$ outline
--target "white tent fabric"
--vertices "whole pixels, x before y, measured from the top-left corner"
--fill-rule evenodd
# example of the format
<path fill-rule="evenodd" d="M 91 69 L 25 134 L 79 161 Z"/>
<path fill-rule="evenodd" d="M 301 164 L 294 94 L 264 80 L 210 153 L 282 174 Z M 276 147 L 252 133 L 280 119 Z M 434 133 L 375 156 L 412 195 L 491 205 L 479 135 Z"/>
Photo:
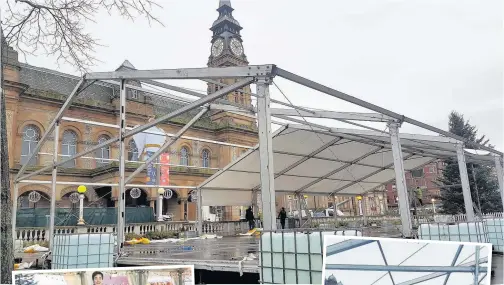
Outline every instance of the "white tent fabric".
<path fill-rule="evenodd" d="M 298 192 L 315 195 L 337 194 L 342 195 L 356 195 L 366 193 L 395 180 L 395 175 L 389 135 L 384 133 L 352 129 L 318 129 L 302 125 L 287 125 L 273 133 L 273 159 L 276 193 L 281 194 Z M 251 191 L 260 188 L 260 166 L 258 145 L 201 184 L 203 206 L 250 205 Z M 435 136 L 400 134 L 405 172 L 419 168 L 440 158 L 456 157 L 456 141 L 450 138 Z M 466 153 L 466 161 L 479 160 L 493 162 L 492 157 Z"/>

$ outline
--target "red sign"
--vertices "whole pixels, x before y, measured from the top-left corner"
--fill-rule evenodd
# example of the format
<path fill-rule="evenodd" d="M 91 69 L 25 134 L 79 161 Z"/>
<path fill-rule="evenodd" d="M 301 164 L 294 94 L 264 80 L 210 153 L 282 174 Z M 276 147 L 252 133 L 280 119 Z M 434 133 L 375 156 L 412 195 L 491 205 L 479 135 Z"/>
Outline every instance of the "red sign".
<path fill-rule="evenodd" d="M 170 159 L 170 155 L 166 153 L 162 154 L 161 153 L 160 160 L 161 165 L 160 172 L 160 185 L 165 186 L 166 186 L 170 185 L 169 178 L 170 173 L 169 168 Z"/>

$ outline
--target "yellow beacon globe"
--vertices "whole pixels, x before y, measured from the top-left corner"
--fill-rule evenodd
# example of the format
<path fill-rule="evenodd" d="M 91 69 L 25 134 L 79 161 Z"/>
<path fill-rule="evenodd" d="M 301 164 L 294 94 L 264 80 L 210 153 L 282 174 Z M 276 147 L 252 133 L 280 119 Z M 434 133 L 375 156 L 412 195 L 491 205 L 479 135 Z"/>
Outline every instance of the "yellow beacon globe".
<path fill-rule="evenodd" d="M 82 185 L 80 185 L 79 187 L 78 185 L 77 192 L 81 194 L 85 193 L 87 189 L 86 190 L 86 186 Z"/>

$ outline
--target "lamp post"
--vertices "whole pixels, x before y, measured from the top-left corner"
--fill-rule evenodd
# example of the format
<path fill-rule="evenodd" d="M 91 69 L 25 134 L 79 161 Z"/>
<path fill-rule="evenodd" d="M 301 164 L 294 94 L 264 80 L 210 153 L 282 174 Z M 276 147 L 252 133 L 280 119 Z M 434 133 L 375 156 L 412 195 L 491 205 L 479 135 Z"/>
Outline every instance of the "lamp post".
<path fill-rule="evenodd" d="M 363 215 L 362 200 L 362 196 L 357 196 L 356 198 L 358 201 L 358 203 L 359 215 L 363 216 L 361 215 Z"/>
<path fill-rule="evenodd" d="M 165 192 L 165 189 L 163 188 L 158 188 L 157 193 L 158 191 L 158 199 L 157 216 L 158 217 L 157 220 L 158 222 L 162 222 L 163 220 L 162 214 L 163 202 L 163 196 Z"/>
<path fill-rule="evenodd" d="M 87 190 L 86 186 L 82 185 L 79 185 L 77 191 L 79 194 L 79 219 L 77 225 L 85 225 L 85 222 L 83 216 L 83 206 L 84 196 L 85 198 L 84 194 Z"/>
<path fill-rule="evenodd" d="M 433 197 L 431 200 L 433 212 L 435 214 L 436 213 L 435 204 L 435 200 Z"/>

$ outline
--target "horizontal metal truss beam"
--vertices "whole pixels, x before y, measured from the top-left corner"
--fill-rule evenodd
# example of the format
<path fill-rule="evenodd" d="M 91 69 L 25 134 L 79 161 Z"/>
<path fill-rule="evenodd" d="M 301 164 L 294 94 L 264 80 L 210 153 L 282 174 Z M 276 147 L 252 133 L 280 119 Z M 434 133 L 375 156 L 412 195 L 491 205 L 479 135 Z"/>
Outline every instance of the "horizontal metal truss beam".
<path fill-rule="evenodd" d="M 377 240 L 348 240 L 341 242 L 327 246 L 326 253 L 327 257 L 349 250 L 366 245 L 371 243 L 378 242 Z"/>
<path fill-rule="evenodd" d="M 159 87 L 173 91 L 178 92 L 192 96 L 202 98 L 208 95 L 201 93 L 178 86 L 174 86 L 166 83 L 153 80 L 141 80 L 143 83 L 154 86 Z M 250 106 L 245 106 L 228 101 L 224 99 L 216 99 L 214 103 L 228 106 L 232 106 L 242 110 L 245 112 L 254 112 L 254 108 Z M 193 102 L 193 100 L 186 99 L 186 102 L 189 103 Z M 169 96 L 174 96 L 173 94 Z"/>
<path fill-rule="evenodd" d="M 55 184 L 62 185 L 69 185 L 73 186 L 82 185 L 90 186 L 105 187 L 117 187 L 120 185 L 116 183 L 109 183 L 89 182 L 81 181 L 79 182 L 75 181 L 71 182 L 63 181 L 59 181 Z M 126 184 L 125 186 L 129 188 L 158 188 L 163 187 L 161 188 L 182 189 L 197 189 L 193 186 L 186 186 L 164 185 L 155 185 L 133 184 Z M 22 180 L 17 183 L 28 184 L 51 184 L 53 181 L 39 180 Z"/>
<path fill-rule="evenodd" d="M 367 265 L 345 264 L 326 264 L 326 270 L 335 270 L 358 271 L 370 271 L 411 272 L 422 272 L 455 273 L 471 273 L 475 272 L 475 268 L 468 266 L 403 266 L 395 266 L 391 265 L 387 266 L 379 265 Z M 480 267 L 480 270 L 485 271 L 488 269 L 485 267 Z"/>
<path fill-rule="evenodd" d="M 390 141 L 390 135 L 386 132 L 375 132 L 371 131 L 354 129 L 336 128 L 321 126 L 326 130 L 335 133 L 340 133 L 344 134 L 353 135 L 368 136 L 377 137 L 382 140 Z M 399 138 L 409 140 L 445 143 L 455 144 L 460 142 L 452 138 L 443 137 L 439 136 L 431 136 L 427 135 L 411 134 L 401 133 Z M 290 127 L 307 130 L 312 130 L 312 128 L 310 127 L 299 125 L 289 125 Z"/>
<path fill-rule="evenodd" d="M 250 84 L 256 80 L 252 77 L 248 77 L 218 91 L 184 106 L 149 123 L 135 128 L 124 135 L 124 138 L 126 138 L 147 130 L 152 127 L 158 124 L 178 116 L 184 113 L 202 106 L 228 94 L 236 90 L 237 89 Z"/>
<path fill-rule="evenodd" d="M 301 125 L 295 125 L 289 124 L 287 127 L 310 131 L 326 135 L 339 136 L 354 141 L 377 146 L 382 146 L 388 149 L 392 149 L 389 145 L 390 139 L 383 135 L 372 138 L 366 136 L 364 133 L 369 131 L 361 130 L 351 130 L 342 134 L 341 130 L 350 130 L 348 129 L 338 129 L 326 127 L 318 125 L 313 128 Z M 450 158 L 454 159 L 457 153 L 453 150 L 447 150 L 439 149 L 432 150 L 429 148 L 421 148 L 404 144 L 401 146 L 404 152 L 414 152 L 425 157 L 442 158 Z M 489 163 L 494 161 L 492 157 L 488 156 L 475 155 L 465 152 L 466 157 L 471 159 L 465 159 L 468 161 L 480 161 Z M 400 134 L 401 139 L 404 139 L 404 134 Z M 439 151 L 445 151 L 443 153 Z"/>
<path fill-rule="evenodd" d="M 346 112 L 324 111 L 315 111 L 309 112 L 297 110 L 276 108 L 271 108 L 271 112 L 272 116 L 288 116 L 303 117 L 322 118 L 331 119 L 354 120 L 358 121 L 381 122 L 388 122 L 392 120 L 395 121 L 395 119 L 386 116 L 378 113 L 364 113 Z"/>
<path fill-rule="evenodd" d="M 414 279 L 399 283 L 396 285 L 413 285 L 417 284 L 433 279 L 449 274 L 450 273 L 444 272 L 441 272 L 437 273 L 433 273 L 423 276 Z M 457 266 L 467 266 L 467 267 L 476 265 L 476 261 L 471 261 L 473 262 L 462 263 L 464 264 L 460 264 Z M 484 257 L 479 260 L 479 264 L 483 264 L 488 262 L 488 258 Z M 487 273 L 485 272 L 481 272 L 485 274 Z"/>
<path fill-rule="evenodd" d="M 156 79 L 208 79 L 237 78 L 267 76 L 273 76 L 272 72 L 274 68 L 274 65 L 252 65 L 250 66 L 245 66 L 223 67 L 217 68 L 213 67 L 199 68 L 163 69 L 155 70 L 137 70 L 125 71 L 103 72 L 97 72 L 85 74 L 83 78 L 90 80 L 112 80 L 116 79 L 127 80 L 143 80 L 147 79 L 151 80 Z"/>
<path fill-rule="evenodd" d="M 183 139 L 202 142 L 220 145 L 234 147 L 250 149 L 254 147 L 244 145 L 229 143 L 206 139 L 188 136 L 181 136 L 182 140 Z M 101 126 L 118 129 L 120 127 L 117 125 L 104 123 L 93 121 L 74 118 L 68 117 L 63 117 L 62 120 L 66 121 L 83 123 L 85 124 Z M 143 133 L 169 137 L 174 138 L 176 137 L 176 134 L 155 132 L 144 131 Z M 126 127 L 126 130 L 132 130 L 135 128 L 130 127 Z"/>
<path fill-rule="evenodd" d="M 399 120 L 401 122 L 405 122 L 442 135 L 448 138 L 452 138 L 458 141 L 463 142 L 476 149 L 481 149 L 503 156 L 503 153 L 489 147 L 474 143 L 466 139 L 451 133 L 407 117 L 370 103 L 331 88 L 305 78 L 277 67 L 275 67 L 274 74 L 281 77 L 318 91 L 340 99 L 357 105 L 365 108 Z"/>

